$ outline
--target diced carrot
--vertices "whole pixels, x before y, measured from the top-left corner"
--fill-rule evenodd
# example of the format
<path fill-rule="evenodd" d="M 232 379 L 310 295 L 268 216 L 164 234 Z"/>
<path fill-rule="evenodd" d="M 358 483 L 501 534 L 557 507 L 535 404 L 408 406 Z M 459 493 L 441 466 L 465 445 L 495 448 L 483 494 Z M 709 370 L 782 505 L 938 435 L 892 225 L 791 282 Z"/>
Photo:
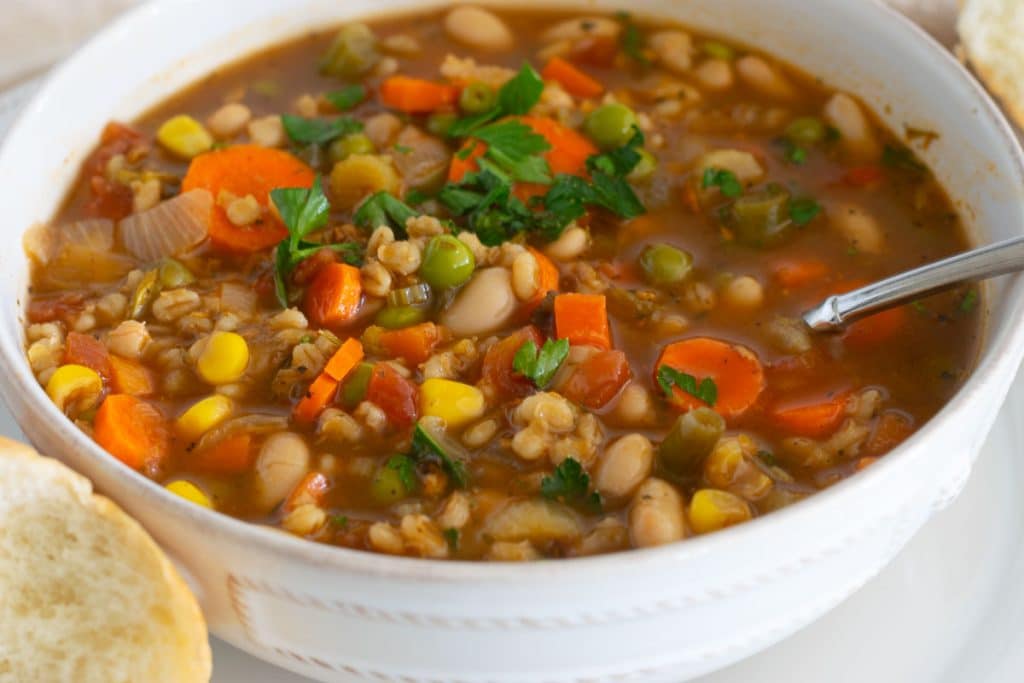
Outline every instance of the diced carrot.
<path fill-rule="evenodd" d="M 847 394 L 843 392 L 818 402 L 793 405 L 777 406 L 769 411 L 770 420 L 788 435 L 802 436 L 812 438 L 820 438 L 830 435 L 838 428 L 845 414 Z"/>
<path fill-rule="evenodd" d="M 491 346 L 487 351 L 482 362 L 481 375 L 481 382 L 490 386 L 500 398 L 509 398 L 528 395 L 533 389 L 533 385 L 530 379 L 516 372 L 513 367 L 515 354 L 524 343 L 531 341 L 540 349 L 545 339 L 534 325 L 529 325 L 514 332 Z"/>
<path fill-rule="evenodd" d="M 569 293 L 556 296 L 554 302 L 554 317 L 556 336 L 560 339 L 568 339 L 571 344 L 594 346 L 603 349 L 612 348 L 606 305 L 606 299 L 604 295 Z"/>
<path fill-rule="evenodd" d="M 416 420 L 418 416 L 418 407 L 417 402 L 418 394 L 416 386 L 401 375 L 387 363 L 377 363 L 374 367 L 367 387 L 366 400 L 375 404 L 383 410 L 392 424 L 400 429 L 410 427 Z"/>
<path fill-rule="evenodd" d="M 866 456 L 858 459 L 855 465 L 856 471 L 861 471 L 872 464 L 878 461 L 879 458 L 874 456 Z"/>
<path fill-rule="evenodd" d="M 103 343 L 90 335 L 72 331 L 67 334 L 63 363 L 83 365 L 94 370 L 105 379 L 110 379 L 112 374 L 110 359 L 110 355 Z"/>
<path fill-rule="evenodd" d="M 425 362 L 431 355 L 441 338 L 440 330 L 434 322 L 426 322 L 400 329 L 386 331 L 380 334 L 378 342 L 384 353 L 392 358 L 403 358 L 410 363 L 417 364 Z"/>
<path fill-rule="evenodd" d="M 865 444 L 865 452 L 876 455 L 881 455 L 891 450 L 897 446 L 914 432 L 914 424 L 911 418 L 902 412 L 891 410 L 887 410 L 880 415 L 873 431 Z"/>
<path fill-rule="evenodd" d="M 849 185 L 857 187 L 865 187 L 879 183 L 884 179 L 885 174 L 881 167 L 874 165 L 867 165 L 848 169 L 843 176 L 843 182 Z"/>
<path fill-rule="evenodd" d="M 313 423 L 324 409 L 333 402 L 339 386 L 339 382 L 326 373 L 321 373 L 310 385 L 306 392 L 293 409 L 293 419 L 300 424 L 308 425 Z"/>
<path fill-rule="evenodd" d="M 193 159 L 182 182 L 182 192 L 199 188 L 209 190 L 215 201 L 211 211 L 209 236 L 212 245 L 220 250 L 238 253 L 249 253 L 259 251 L 275 245 L 287 236 L 287 230 L 273 212 L 267 212 L 260 221 L 244 227 L 237 226 L 228 219 L 225 208 L 216 201 L 222 191 L 241 198 L 251 194 L 262 207 L 270 207 L 270 191 L 277 188 L 310 188 L 315 180 L 314 171 L 299 159 L 285 151 L 256 145 L 234 145 L 202 154 Z"/>
<path fill-rule="evenodd" d="M 693 376 L 698 383 L 708 377 L 715 383 L 717 390 L 717 399 L 713 407 L 716 412 L 727 418 L 737 417 L 753 406 L 757 401 L 765 385 L 763 367 L 754 353 L 745 347 L 706 337 L 695 337 L 667 345 L 663 350 L 654 369 L 656 382 L 658 369 L 664 365 Z M 689 410 L 707 404 L 678 387 L 674 387 L 671 402 L 678 410 Z"/>
<path fill-rule="evenodd" d="M 319 472 L 308 472 L 286 499 L 282 507 L 283 511 L 287 513 L 300 505 L 309 504 L 319 505 L 330 488 L 330 483 L 327 477 Z"/>
<path fill-rule="evenodd" d="M 358 313 L 362 300 L 361 278 L 359 269 L 347 264 L 333 263 L 322 267 L 314 280 L 306 291 L 304 301 L 304 309 L 311 322 L 318 327 L 334 327 L 344 325 Z"/>
<path fill-rule="evenodd" d="M 533 296 L 522 304 L 524 318 L 529 316 L 541 303 L 550 292 L 558 292 L 560 276 L 559 270 L 547 256 L 532 246 L 527 246 L 528 251 L 536 258 L 538 266 L 538 288 Z"/>
<path fill-rule="evenodd" d="M 192 454 L 189 460 L 189 466 L 198 472 L 222 475 L 240 474 L 249 470 L 255 461 L 257 453 L 252 447 L 252 434 L 242 432 L 226 437 L 210 447 Z"/>
<path fill-rule="evenodd" d="M 606 35 L 594 35 L 579 39 L 573 44 L 570 54 L 572 61 L 604 68 L 612 67 L 619 52 L 619 41 L 612 36 Z"/>
<path fill-rule="evenodd" d="M 876 347 L 882 343 L 891 339 L 908 326 L 910 321 L 907 305 L 878 312 L 860 320 L 848 324 L 841 336 L 842 341 L 847 345 L 857 349 L 865 349 Z M 868 283 L 860 280 L 853 280 L 841 284 L 831 290 L 835 293 L 844 293 L 863 286 Z"/>
<path fill-rule="evenodd" d="M 114 392 L 136 396 L 149 396 L 155 392 L 155 384 L 153 376 L 149 369 L 137 361 L 110 354 L 109 359 L 111 371 L 111 386 Z"/>
<path fill-rule="evenodd" d="M 780 286 L 786 289 L 800 289 L 815 284 L 820 284 L 829 274 L 830 270 L 824 262 L 814 259 L 785 261 L 777 265 L 773 272 L 774 277 Z"/>
<path fill-rule="evenodd" d="M 381 100 L 386 106 L 406 113 L 417 114 L 429 113 L 453 106 L 458 98 L 458 89 L 454 86 L 406 76 L 398 75 L 389 77 L 381 84 L 380 91 Z"/>
<path fill-rule="evenodd" d="M 551 58 L 540 73 L 545 80 L 558 82 L 566 91 L 575 96 L 585 98 L 594 98 L 600 95 L 605 90 L 601 83 L 585 73 L 566 60 L 556 56 Z"/>
<path fill-rule="evenodd" d="M 557 390 L 570 400 L 592 410 L 598 410 L 610 402 L 632 377 L 631 371 L 625 353 L 619 350 L 608 350 L 595 353 L 581 363 L 574 367 L 568 377 Z"/>
<path fill-rule="evenodd" d="M 342 382 L 347 376 L 362 360 L 364 356 L 364 351 L 361 342 L 355 338 L 348 338 L 328 360 L 323 372 L 338 382 Z"/>
<path fill-rule="evenodd" d="M 109 394 L 97 410 L 94 422 L 93 437 L 98 444 L 132 469 L 138 469 L 149 463 L 159 462 L 165 457 L 169 444 L 169 429 L 164 417 L 156 407 L 144 400 L 125 394 Z"/>

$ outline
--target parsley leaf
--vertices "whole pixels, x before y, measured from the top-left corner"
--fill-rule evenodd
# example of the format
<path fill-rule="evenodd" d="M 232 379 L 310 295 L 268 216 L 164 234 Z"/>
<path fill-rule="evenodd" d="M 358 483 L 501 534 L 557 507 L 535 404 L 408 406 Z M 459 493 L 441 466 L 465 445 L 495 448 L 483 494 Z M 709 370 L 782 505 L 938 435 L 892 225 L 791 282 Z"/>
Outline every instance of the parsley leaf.
<path fill-rule="evenodd" d="M 363 127 L 362 123 L 350 117 L 342 116 L 332 120 L 307 118 L 286 114 L 282 114 L 281 120 L 285 130 L 291 140 L 296 143 L 314 145 L 325 144 L 339 137 L 361 131 Z"/>
<path fill-rule="evenodd" d="M 667 398 L 672 398 L 674 394 L 674 388 L 677 387 L 713 407 L 717 399 L 717 387 L 714 381 L 708 376 L 698 383 L 695 377 L 691 375 L 666 365 L 660 365 L 657 372 L 657 381 Z"/>
<path fill-rule="evenodd" d="M 345 515 L 334 515 L 330 517 L 331 523 L 344 529 L 348 527 L 349 522 L 349 518 Z"/>
<path fill-rule="evenodd" d="M 550 172 L 546 161 L 539 154 L 551 148 L 546 139 L 524 123 L 512 120 L 487 125 L 474 131 L 473 137 L 489 146 L 483 157 L 493 163 L 513 180 L 546 184 L 551 182 Z"/>
<path fill-rule="evenodd" d="M 421 215 L 409 206 L 386 191 L 381 190 L 372 195 L 363 202 L 353 216 L 353 222 L 358 226 L 366 230 L 372 231 L 382 225 L 392 227 L 397 238 L 404 239 L 406 235 L 405 226 L 407 219 Z"/>
<path fill-rule="evenodd" d="M 627 12 L 621 11 L 616 14 L 623 26 L 620 42 L 623 52 L 634 60 L 643 65 L 649 65 L 651 61 L 644 52 L 645 40 L 638 26 L 631 21 L 631 15 Z"/>
<path fill-rule="evenodd" d="M 541 493 L 546 498 L 563 502 L 567 504 L 583 504 L 599 511 L 602 504 L 600 494 L 596 491 L 588 495 L 590 484 L 590 478 L 579 462 L 571 457 L 566 457 L 556 468 L 551 476 L 545 476 L 541 482 Z"/>
<path fill-rule="evenodd" d="M 958 308 L 963 313 L 970 313 L 976 306 L 978 298 L 978 291 L 974 288 L 967 290 L 960 302 Z"/>
<path fill-rule="evenodd" d="M 528 63 L 524 63 L 519 72 L 499 90 L 495 107 L 484 112 L 457 120 L 448 130 L 448 136 L 455 138 L 467 136 L 480 127 L 501 117 L 526 114 L 539 100 L 545 84 L 540 76 Z"/>
<path fill-rule="evenodd" d="M 365 87 L 360 84 L 352 84 L 335 91 L 325 93 L 324 96 L 332 105 L 340 111 L 345 111 L 354 107 L 360 103 L 366 98 L 367 92 Z"/>
<path fill-rule="evenodd" d="M 780 141 L 783 151 L 783 155 L 785 160 L 795 165 L 801 165 L 805 163 L 807 159 L 807 150 L 803 147 L 797 145 L 790 140 L 785 138 Z"/>
<path fill-rule="evenodd" d="M 323 248 L 329 248 L 339 253 L 346 262 L 356 265 L 361 262 L 359 245 L 350 242 L 329 244 L 305 241 L 305 237 L 325 226 L 329 217 L 330 205 L 322 190 L 321 181 L 318 175 L 311 188 L 276 188 L 269 193 L 290 235 L 277 245 L 274 261 L 274 272 L 275 294 L 282 307 L 288 308 L 289 301 L 286 278 L 299 263 Z"/>
<path fill-rule="evenodd" d="M 460 533 L 458 528 L 446 528 L 443 532 L 445 538 L 451 551 L 456 552 L 459 547 Z"/>
<path fill-rule="evenodd" d="M 897 168 L 917 172 L 925 172 L 929 169 L 919 161 L 914 153 L 908 148 L 886 144 L 883 150 L 882 159 L 883 165 L 893 168 Z"/>
<path fill-rule="evenodd" d="M 800 198 L 789 201 L 789 217 L 797 226 L 805 226 L 821 213 L 821 206 L 816 200 L 809 198 Z"/>
<path fill-rule="evenodd" d="M 438 194 L 438 200 L 455 215 L 468 217 L 468 228 L 478 236 L 484 245 L 496 246 L 517 234 L 530 228 L 533 220 L 533 214 L 525 205 L 511 194 L 511 182 L 501 171 L 485 163 L 482 171 L 467 174 L 459 184 L 447 184 Z"/>
<path fill-rule="evenodd" d="M 406 491 L 412 491 L 416 489 L 417 483 L 417 478 L 414 461 L 409 457 L 405 455 L 395 455 L 388 459 L 385 465 L 386 468 L 393 470 L 397 473 L 399 480 Z"/>
<path fill-rule="evenodd" d="M 742 185 L 733 172 L 727 170 L 714 168 L 706 168 L 702 177 L 702 188 L 718 187 L 724 197 L 735 198 L 740 196 L 743 191 Z"/>
<path fill-rule="evenodd" d="M 546 387 L 568 355 L 570 342 L 566 339 L 553 340 L 547 339 L 539 351 L 534 341 L 526 341 L 517 351 L 513 359 L 513 370 L 531 379 L 538 389 L 542 389 Z"/>
<path fill-rule="evenodd" d="M 464 461 L 454 454 L 461 452 L 461 447 L 447 438 L 442 430 L 435 429 L 421 419 L 413 429 L 412 444 L 413 457 L 418 460 L 437 460 L 456 486 L 460 488 L 466 488 L 468 484 L 468 475 Z"/>

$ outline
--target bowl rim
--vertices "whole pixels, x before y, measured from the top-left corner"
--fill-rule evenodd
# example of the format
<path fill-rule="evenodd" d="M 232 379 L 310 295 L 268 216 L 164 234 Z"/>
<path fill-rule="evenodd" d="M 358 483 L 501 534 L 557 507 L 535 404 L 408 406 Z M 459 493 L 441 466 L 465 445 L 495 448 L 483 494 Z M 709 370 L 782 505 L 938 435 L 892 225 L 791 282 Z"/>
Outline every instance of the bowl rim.
<path fill-rule="evenodd" d="M 760 536 L 767 523 L 783 528 L 789 520 L 817 515 L 840 498 L 868 488 L 900 464 L 916 444 L 926 440 L 985 389 L 984 380 L 1002 370 L 1014 374 L 1008 349 L 1024 347 L 1024 280 L 1016 279 L 1012 287 L 1013 306 L 1005 312 L 1010 321 L 1000 341 L 989 339 L 988 363 L 981 363 L 984 337 L 975 368 L 953 397 L 912 436 L 864 472 L 843 480 L 795 504 L 713 534 L 689 537 L 683 542 L 586 557 L 562 558 L 554 562 L 515 563 L 472 560 L 438 560 L 389 555 L 310 541 L 270 527 L 197 506 L 166 490 L 163 486 L 120 463 L 69 421 L 49 400 L 27 368 L 23 348 L 15 349 L 14 359 L 6 345 L 0 351 L 0 362 L 8 371 L 2 379 L 4 386 L 24 393 L 29 411 L 53 420 L 69 445 L 86 454 L 104 474 L 118 481 L 121 495 L 141 500 L 202 529 L 245 543 L 286 563 L 301 563 L 308 567 L 342 569 L 364 576 L 450 582 L 504 583 L 532 579 L 580 579 L 583 571 L 592 576 L 621 572 L 621 559 L 626 556 L 634 567 L 685 563 L 688 559 L 704 555 L 723 544 L 733 545 Z M 909 40 L 917 41 L 947 68 L 948 78 L 958 79 L 972 91 L 979 109 L 978 126 L 990 126 L 1002 137 L 1010 151 L 1016 176 L 1024 179 L 1024 152 L 1008 120 L 982 85 L 954 56 L 916 23 L 881 0 L 864 1 L 859 11 L 876 13 L 876 21 L 896 22 Z M 46 76 L 46 82 L 14 122 L 0 150 L 0 161 L 5 157 L 10 140 L 17 137 L 24 121 L 47 100 L 76 61 L 163 10 L 170 0 L 153 0 L 127 11 L 90 39 Z M 397 10 L 397 14 L 412 14 L 420 10 L 410 6 Z M 586 0 L 557 4 L 585 8 Z M 184 535 L 198 531 L 190 526 Z"/>

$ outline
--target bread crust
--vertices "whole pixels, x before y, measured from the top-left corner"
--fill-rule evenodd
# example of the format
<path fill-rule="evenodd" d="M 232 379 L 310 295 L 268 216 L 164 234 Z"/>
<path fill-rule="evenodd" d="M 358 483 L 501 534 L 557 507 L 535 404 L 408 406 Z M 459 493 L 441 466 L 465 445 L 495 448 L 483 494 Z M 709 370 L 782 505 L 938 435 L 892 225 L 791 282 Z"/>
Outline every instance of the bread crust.
<path fill-rule="evenodd" d="M 74 681 L 78 683 L 166 683 L 208 683 L 212 666 L 206 624 L 195 598 L 173 565 L 143 528 L 109 499 L 93 493 L 90 481 L 53 459 L 42 457 L 29 446 L 0 437 L 0 683 L 32 681 Z"/>
<path fill-rule="evenodd" d="M 1019 0 L 964 0 L 957 27 L 964 54 L 973 68 L 991 92 L 999 98 L 1010 115 L 1018 125 L 1024 127 L 1024 3 Z"/>

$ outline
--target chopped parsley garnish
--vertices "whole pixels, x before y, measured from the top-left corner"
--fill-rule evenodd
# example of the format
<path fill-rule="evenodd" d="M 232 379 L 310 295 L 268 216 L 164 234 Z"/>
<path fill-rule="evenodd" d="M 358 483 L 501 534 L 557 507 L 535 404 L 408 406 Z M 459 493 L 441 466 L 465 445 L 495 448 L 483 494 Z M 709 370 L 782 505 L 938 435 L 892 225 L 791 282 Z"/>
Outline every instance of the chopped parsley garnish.
<path fill-rule="evenodd" d="M 477 128 L 502 117 L 526 114 L 539 100 L 545 84 L 540 76 L 528 63 L 524 63 L 517 75 L 502 86 L 498 93 L 497 101 L 494 107 L 484 112 L 457 120 L 448 130 L 448 137 L 460 138 L 474 133 Z"/>
<path fill-rule="evenodd" d="M 330 517 L 331 523 L 343 529 L 347 528 L 349 523 L 349 519 L 347 515 L 334 515 Z"/>
<path fill-rule="evenodd" d="M 415 466 L 415 462 L 409 457 L 405 455 L 396 455 L 389 458 L 385 465 L 386 468 L 393 470 L 397 473 L 399 480 L 406 491 L 412 491 L 416 489 L 417 483 L 417 478 Z"/>
<path fill-rule="evenodd" d="M 620 11 L 616 15 L 622 24 L 622 31 L 620 41 L 621 47 L 624 53 L 637 62 L 644 65 L 648 65 L 652 62 L 644 52 L 645 42 L 644 36 L 637 25 L 632 22 L 631 16 L 628 12 Z"/>
<path fill-rule="evenodd" d="M 412 455 L 418 461 L 424 461 L 437 460 L 458 488 L 466 488 L 468 484 L 468 475 L 465 464 L 456 454 L 462 449 L 458 444 L 452 443 L 442 431 L 433 429 L 421 420 L 414 427 L 412 439 Z"/>
<path fill-rule="evenodd" d="M 771 452 L 764 450 L 758 450 L 757 455 L 766 465 L 770 467 L 775 466 L 777 462 L 775 456 Z"/>
<path fill-rule="evenodd" d="M 783 155 L 785 160 L 795 165 L 801 165 L 805 163 L 807 159 L 807 150 L 787 139 L 782 139 L 780 143 L 783 149 Z"/>
<path fill-rule="evenodd" d="M 517 351 L 513 359 L 513 369 L 531 380 L 537 388 L 544 390 L 568 355 L 570 342 L 566 339 L 555 340 L 547 339 L 540 350 L 532 340 L 525 342 Z"/>
<path fill-rule="evenodd" d="M 665 394 L 666 398 L 673 398 L 675 386 L 693 396 L 713 407 L 717 400 L 717 387 L 715 383 L 710 377 L 706 377 L 698 383 L 697 379 L 691 375 L 666 365 L 660 365 L 657 372 L 657 382 Z"/>
<path fill-rule="evenodd" d="M 286 308 L 290 305 L 286 282 L 288 276 L 300 262 L 323 248 L 328 248 L 338 252 L 344 261 L 353 265 L 361 264 L 359 245 L 351 242 L 325 244 L 307 241 L 306 237 L 325 226 L 329 217 L 330 205 L 322 190 L 320 178 L 318 176 L 311 188 L 278 188 L 271 191 L 270 197 L 277 209 L 288 232 L 288 237 L 279 243 L 275 254 L 274 271 L 275 293 L 280 304 Z"/>
<path fill-rule="evenodd" d="M 325 93 L 324 97 L 336 108 L 340 111 L 346 111 L 361 103 L 366 97 L 367 93 L 365 87 L 360 84 L 352 84 L 335 91 Z"/>
<path fill-rule="evenodd" d="M 702 177 L 701 186 L 705 189 L 716 187 L 720 190 L 723 196 L 730 198 L 735 198 L 740 196 L 743 191 L 743 186 L 733 172 L 724 169 L 712 168 L 705 169 Z"/>
<path fill-rule="evenodd" d="M 805 226 L 821 213 L 821 206 L 816 200 L 809 198 L 798 198 L 789 202 L 789 215 L 791 220 L 798 226 Z"/>
<path fill-rule="evenodd" d="M 929 310 L 923 302 L 919 300 L 914 300 L 910 305 L 918 314 L 923 315 L 929 315 Z"/>
<path fill-rule="evenodd" d="M 541 482 L 541 493 L 546 498 L 563 502 L 570 505 L 583 505 L 596 510 L 600 510 L 602 505 L 600 494 L 595 491 L 590 494 L 590 478 L 579 462 L 571 457 L 567 457 L 556 467 L 551 476 L 545 476 Z"/>
<path fill-rule="evenodd" d="M 446 528 L 443 532 L 445 538 L 451 551 L 454 552 L 458 551 L 459 546 L 460 534 L 459 530 L 455 528 Z"/>
<path fill-rule="evenodd" d="M 308 118 L 286 114 L 282 114 L 281 120 L 285 130 L 291 140 L 295 143 L 309 145 L 319 145 L 328 143 L 336 138 L 358 132 L 363 129 L 363 124 L 357 120 L 350 117 L 342 116 L 331 120 Z"/>
<path fill-rule="evenodd" d="M 961 300 L 958 307 L 962 313 L 970 313 L 976 306 L 978 299 L 978 293 L 976 289 L 968 289 Z"/>
<path fill-rule="evenodd" d="M 407 155 L 413 152 L 413 148 L 408 146 L 399 144 L 396 144 L 391 148 L 396 152 L 403 155 Z"/>
<path fill-rule="evenodd" d="M 882 156 L 882 164 L 891 168 L 895 168 L 917 172 L 927 172 L 927 167 L 918 160 L 916 156 L 910 149 L 887 144 L 884 148 Z"/>
<path fill-rule="evenodd" d="M 478 166 L 494 171 L 488 164 L 494 164 L 499 171 L 515 181 L 549 184 L 551 180 L 550 172 L 547 162 L 540 154 L 551 148 L 546 139 L 524 123 L 514 120 L 509 120 L 483 126 L 473 132 L 473 137 L 487 144 L 487 149 L 483 156 L 477 159 Z"/>
<path fill-rule="evenodd" d="M 842 136 L 839 130 L 835 126 L 827 125 L 825 131 L 825 138 L 824 138 L 826 142 L 835 142 L 841 139 Z"/>
<path fill-rule="evenodd" d="M 366 230 L 372 231 L 383 225 L 391 227 L 398 239 L 404 239 L 406 235 L 405 225 L 408 219 L 420 215 L 419 213 L 403 202 L 386 191 L 381 190 L 372 195 L 363 202 L 353 216 L 353 222 L 358 226 Z"/>

